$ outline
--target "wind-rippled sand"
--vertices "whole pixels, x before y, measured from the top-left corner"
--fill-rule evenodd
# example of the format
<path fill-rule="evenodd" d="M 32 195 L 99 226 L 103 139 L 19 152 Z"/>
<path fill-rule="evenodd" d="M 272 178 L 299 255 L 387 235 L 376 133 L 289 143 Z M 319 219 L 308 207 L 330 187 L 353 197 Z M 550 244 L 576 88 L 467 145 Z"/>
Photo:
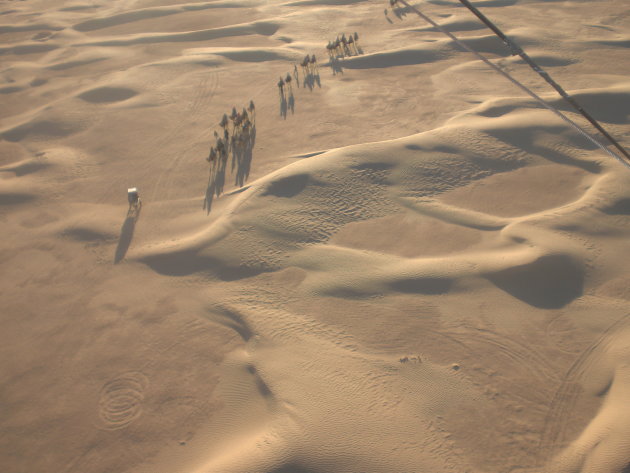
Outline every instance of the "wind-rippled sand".
<path fill-rule="evenodd" d="M 386 2 L 346 0 L 177 2 L 164 0 L 79 1 L 24 0 L 0 2 L 0 186 L 1 256 L 0 469 L 4 472 L 124 473 L 410 473 L 467 472 L 628 473 L 630 465 L 630 281 L 627 256 L 630 233 L 630 172 L 468 53 L 404 8 L 392 10 Z M 621 1 L 492 0 L 475 3 L 560 83 L 622 143 L 630 149 L 630 8 Z M 456 1 L 417 2 L 418 8 L 582 124 L 534 73 Z M 215 180 L 205 159 L 222 115 L 252 101 L 256 108 L 256 131 L 247 168 L 228 160 L 221 184 Z M 292 103 L 280 100 L 276 83 L 309 53 L 318 56 L 318 73 L 291 85 Z M 339 34 L 357 32 L 361 53 L 329 62 L 324 45 Z M 126 189 L 138 186 L 143 208 L 127 213 Z"/>

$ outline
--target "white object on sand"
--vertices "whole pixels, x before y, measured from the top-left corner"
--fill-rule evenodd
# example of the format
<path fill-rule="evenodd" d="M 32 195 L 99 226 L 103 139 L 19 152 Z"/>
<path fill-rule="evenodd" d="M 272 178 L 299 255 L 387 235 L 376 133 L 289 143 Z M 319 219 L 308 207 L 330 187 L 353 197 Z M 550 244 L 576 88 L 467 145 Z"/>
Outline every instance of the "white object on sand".
<path fill-rule="evenodd" d="M 138 191 L 136 187 L 132 188 L 128 188 L 128 200 L 130 205 L 134 205 L 138 203 L 139 199 L 139 195 Z"/>

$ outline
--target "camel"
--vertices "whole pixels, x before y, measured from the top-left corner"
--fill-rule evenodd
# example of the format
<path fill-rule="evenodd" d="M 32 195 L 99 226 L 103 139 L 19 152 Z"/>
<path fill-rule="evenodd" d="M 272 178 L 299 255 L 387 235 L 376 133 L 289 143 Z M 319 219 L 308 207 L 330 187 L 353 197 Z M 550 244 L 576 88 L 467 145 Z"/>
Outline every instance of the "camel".
<path fill-rule="evenodd" d="M 292 84 L 291 86 L 292 79 L 290 74 L 288 72 L 284 80 L 288 87 L 290 92 L 292 91 Z"/>
<path fill-rule="evenodd" d="M 229 123 L 227 114 L 224 114 L 222 118 L 220 124 L 219 122 L 220 127 L 224 128 L 225 129 Z"/>
<path fill-rule="evenodd" d="M 343 51 L 344 55 L 347 54 L 349 55 L 348 42 L 348 41 L 344 33 L 341 38 L 341 43 L 343 47 Z"/>
<path fill-rule="evenodd" d="M 209 155 L 206 159 L 208 162 L 214 165 L 215 162 L 217 157 L 217 152 L 215 148 L 216 147 L 211 147 L 210 150 Z"/>
<path fill-rule="evenodd" d="M 331 41 L 328 41 L 328 43 L 326 46 L 326 51 L 331 58 L 333 57 L 334 52 L 335 48 L 335 44 Z"/>
<path fill-rule="evenodd" d="M 255 121 L 255 106 L 253 100 L 250 100 L 250 102 L 248 108 L 249 111 L 253 121 Z"/>
<path fill-rule="evenodd" d="M 237 128 L 240 122 L 240 114 L 237 112 L 235 107 L 234 106 L 231 114 L 229 118 L 232 120 L 233 124 L 233 134 L 236 134 Z"/>
<path fill-rule="evenodd" d="M 223 140 L 220 137 L 217 141 L 217 143 L 216 147 L 218 156 L 225 162 L 227 159 L 227 149 L 226 145 Z"/>
<path fill-rule="evenodd" d="M 245 117 L 242 124 L 242 133 L 239 138 L 243 141 L 245 141 L 249 140 L 250 136 L 250 130 L 252 125 L 251 122 L 248 117 Z"/>
<path fill-rule="evenodd" d="M 310 72 L 308 68 L 310 62 L 310 58 L 307 54 L 300 64 L 304 71 L 304 74 L 305 76 L 309 74 Z"/>
<path fill-rule="evenodd" d="M 349 35 L 349 37 L 347 41 L 349 46 L 349 49 L 357 54 L 358 54 L 358 50 L 356 48 L 354 39 L 352 35 Z"/>

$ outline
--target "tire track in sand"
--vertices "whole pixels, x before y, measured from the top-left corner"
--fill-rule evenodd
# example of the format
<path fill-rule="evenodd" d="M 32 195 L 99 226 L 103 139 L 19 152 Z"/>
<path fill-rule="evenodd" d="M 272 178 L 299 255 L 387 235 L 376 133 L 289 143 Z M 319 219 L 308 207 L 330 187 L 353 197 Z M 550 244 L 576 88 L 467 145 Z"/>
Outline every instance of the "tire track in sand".
<path fill-rule="evenodd" d="M 559 387 L 554 396 L 545 419 L 538 450 L 540 453 L 539 466 L 543 472 L 547 472 L 547 466 L 560 447 L 565 437 L 570 414 L 574 409 L 578 397 L 582 390 L 580 381 L 591 366 L 594 360 L 594 353 L 598 350 L 604 350 L 610 343 L 612 339 L 612 334 L 629 319 L 627 314 L 612 324 L 588 347 L 582 352 L 566 372 Z"/>
<path fill-rule="evenodd" d="M 152 146 L 151 153 L 156 155 L 158 160 L 169 159 L 169 163 L 166 167 L 159 175 L 155 181 L 151 195 L 151 200 L 155 202 L 157 194 L 161 191 L 165 191 L 162 197 L 165 201 L 171 193 L 172 175 L 180 164 L 182 160 L 195 145 L 194 141 L 185 148 L 175 152 L 175 156 L 171 159 L 168 145 L 176 139 L 188 124 L 201 114 L 214 96 L 218 88 L 219 82 L 219 73 L 215 69 L 209 76 L 205 75 L 199 81 L 195 89 L 195 93 L 190 103 L 185 109 L 187 120 L 181 120 L 164 135 Z M 198 135 L 198 137 L 209 138 L 211 130 L 208 128 Z"/>

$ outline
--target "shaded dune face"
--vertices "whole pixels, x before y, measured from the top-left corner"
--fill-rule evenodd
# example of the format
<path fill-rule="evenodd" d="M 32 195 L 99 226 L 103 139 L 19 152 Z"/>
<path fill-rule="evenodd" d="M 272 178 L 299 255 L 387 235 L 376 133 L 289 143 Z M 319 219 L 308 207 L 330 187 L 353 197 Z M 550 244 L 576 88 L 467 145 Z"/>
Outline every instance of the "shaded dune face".
<path fill-rule="evenodd" d="M 101 103 L 107 103 L 120 102 L 136 96 L 137 92 L 131 89 L 111 87 L 102 87 L 90 90 L 79 95 L 78 97 L 87 102 L 96 104 Z"/>
<path fill-rule="evenodd" d="M 391 286 L 393 290 L 405 293 L 430 294 L 431 295 L 448 293 L 451 287 L 453 281 L 446 278 L 417 278 L 413 279 L 404 279 L 393 282 Z"/>
<path fill-rule="evenodd" d="M 276 180 L 270 183 L 264 195 L 269 195 L 286 198 L 294 197 L 304 190 L 308 184 L 309 178 L 308 174 L 300 174 Z"/>
<path fill-rule="evenodd" d="M 584 280 L 583 270 L 569 257 L 551 255 L 542 257 L 531 263 L 508 268 L 485 277 L 502 290 L 522 301 L 537 308 L 548 309 L 557 309 L 565 306 L 582 295 Z"/>
<path fill-rule="evenodd" d="M 45 120 L 29 122 L 2 133 L 2 137 L 8 141 L 13 142 L 19 142 L 27 138 L 40 139 L 65 137 L 74 133 L 75 129 L 73 126 L 68 124 Z"/>
<path fill-rule="evenodd" d="M 267 271 L 269 269 L 262 267 L 255 267 L 244 265 L 233 265 L 223 261 L 219 258 L 210 256 L 206 256 L 192 251 L 148 257 L 144 259 L 144 262 L 157 272 L 163 275 L 170 276 L 184 276 L 196 273 L 205 273 L 216 276 L 219 280 L 226 281 L 236 281 L 252 277 Z"/>
<path fill-rule="evenodd" d="M 7 205 L 11 205 L 24 204 L 32 201 L 36 199 L 35 195 L 24 193 L 0 193 L 0 205 L 4 206 Z"/>
<path fill-rule="evenodd" d="M 625 199 L 620 199 L 615 202 L 610 206 L 603 209 L 603 213 L 604 212 L 611 215 L 630 215 L 630 198 L 623 198 Z"/>

